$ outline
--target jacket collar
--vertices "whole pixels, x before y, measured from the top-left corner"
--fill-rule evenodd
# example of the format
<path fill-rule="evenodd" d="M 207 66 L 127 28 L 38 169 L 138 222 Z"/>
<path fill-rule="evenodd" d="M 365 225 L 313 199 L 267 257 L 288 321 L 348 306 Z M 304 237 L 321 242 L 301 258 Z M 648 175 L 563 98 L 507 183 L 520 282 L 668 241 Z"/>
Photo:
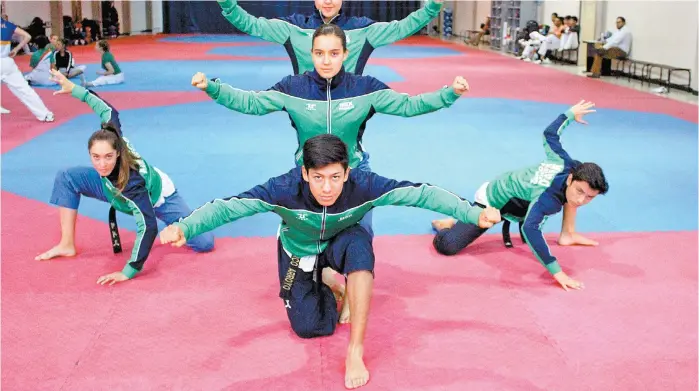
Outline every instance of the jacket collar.
<path fill-rule="evenodd" d="M 333 89 L 342 83 L 346 75 L 344 66 L 343 65 L 339 72 L 334 77 L 330 79 L 330 88 Z M 318 84 L 322 89 L 327 89 L 328 83 L 328 79 L 321 77 L 315 69 L 309 73 L 314 82 Z"/>

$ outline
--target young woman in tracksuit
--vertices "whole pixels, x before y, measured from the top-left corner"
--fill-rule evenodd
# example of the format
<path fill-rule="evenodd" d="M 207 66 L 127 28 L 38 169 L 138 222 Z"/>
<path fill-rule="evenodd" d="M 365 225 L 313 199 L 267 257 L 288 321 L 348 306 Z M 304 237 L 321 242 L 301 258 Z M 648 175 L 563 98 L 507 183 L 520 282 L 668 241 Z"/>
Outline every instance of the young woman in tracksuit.
<path fill-rule="evenodd" d="M 374 257 L 371 238 L 363 227 L 357 224 L 371 208 L 383 206 L 401 206 L 422 208 L 453 216 L 459 220 L 485 229 L 500 221 L 500 214 L 496 209 L 477 207 L 448 191 L 436 186 L 386 178 L 367 171 L 349 169 L 347 146 L 339 137 L 331 134 L 323 134 L 311 138 L 303 144 L 303 165 L 236 196 L 214 200 L 198 208 L 188 216 L 163 230 L 161 234 L 161 242 L 181 246 L 189 239 L 233 221 L 259 213 L 272 212 L 282 217 L 277 245 L 280 293 L 293 331 L 302 338 L 311 338 L 333 334 L 338 320 L 338 312 L 331 284 L 327 283 L 321 270 L 330 268 L 347 276 L 347 295 L 350 311 L 350 338 L 346 360 L 345 387 L 352 388 L 363 386 L 370 378 L 363 360 L 364 342 L 373 283 Z"/>
<path fill-rule="evenodd" d="M 302 75 L 287 76 L 269 90 L 258 92 L 239 90 L 217 80 L 209 81 L 203 73 L 197 73 L 192 80 L 193 85 L 203 90 L 218 103 L 228 108 L 245 114 L 262 115 L 282 110 L 287 112 L 296 131 L 299 143 L 295 156 L 296 165 L 300 165 L 303 158 L 302 147 L 305 141 L 316 135 L 328 133 L 336 135 L 347 144 L 350 156 L 349 166 L 354 169 L 369 170 L 368 157 L 361 144 L 367 121 L 376 113 L 381 113 L 409 117 L 433 112 L 451 106 L 468 88 L 467 82 L 461 77 L 456 78 L 451 87 L 446 87 L 434 92 L 411 96 L 397 92 L 373 77 L 355 75 L 345 71 L 343 64 L 348 55 L 345 33 L 337 26 L 330 23 L 317 29 L 313 36 L 313 58 L 315 69 Z M 371 216 L 361 223 L 371 233 Z"/>
<path fill-rule="evenodd" d="M 375 48 L 388 45 L 413 35 L 424 27 L 440 13 L 443 0 L 429 0 L 424 7 L 412 13 L 400 21 L 384 22 L 377 22 L 366 17 L 347 16 L 341 12 L 343 0 L 315 0 L 315 7 L 317 11 L 309 15 L 294 14 L 290 16 L 271 19 L 257 18 L 249 14 L 237 4 L 237 0 L 218 0 L 223 16 L 237 29 L 252 36 L 283 45 L 291 60 L 294 74 L 301 74 L 314 69 L 314 61 L 310 56 L 312 43 L 310 38 L 315 30 L 325 24 L 335 24 L 346 32 L 349 54 L 345 62 L 345 68 L 347 72 L 361 75 L 371 54 Z"/>
<path fill-rule="evenodd" d="M 102 128 L 92 134 L 88 142 L 88 147 L 93 167 L 74 167 L 59 171 L 56 176 L 50 202 L 60 207 L 61 239 L 58 245 L 38 256 L 35 260 L 46 260 L 61 256 L 72 256 L 76 254 L 75 227 L 81 195 L 110 203 L 113 209 L 131 215 L 136 219 L 137 235 L 131 256 L 122 270 L 102 276 L 96 281 L 101 284 L 112 284 L 133 278 L 143 267 L 158 232 L 156 217 L 168 225 L 192 212 L 182 197 L 178 194 L 172 181 L 165 173 L 147 163 L 133 148 L 127 139 L 122 136 L 118 111 L 91 91 L 74 84 L 57 70 L 51 70 L 54 80 L 63 88 L 57 93 L 69 93 L 75 98 L 88 104 L 101 119 Z M 214 239 L 211 233 L 191 238 L 187 243 L 194 251 L 205 252 L 213 249 Z M 120 251 L 120 245 L 114 212 L 110 210 L 110 226 L 115 253 Z"/>

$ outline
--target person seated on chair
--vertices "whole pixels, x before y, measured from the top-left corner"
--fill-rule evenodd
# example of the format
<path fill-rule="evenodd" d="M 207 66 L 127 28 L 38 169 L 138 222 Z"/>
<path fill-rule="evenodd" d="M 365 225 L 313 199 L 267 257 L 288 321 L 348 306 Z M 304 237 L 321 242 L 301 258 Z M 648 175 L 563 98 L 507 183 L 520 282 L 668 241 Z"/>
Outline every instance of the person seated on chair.
<path fill-rule="evenodd" d="M 605 43 L 598 43 L 594 46 L 597 48 L 597 52 L 594 57 L 591 73 L 588 77 L 599 78 L 601 74 L 602 62 L 602 58 L 613 59 L 623 59 L 628 58 L 631 49 L 632 41 L 632 35 L 628 28 L 624 17 L 619 16 L 616 20 L 616 24 L 617 30 L 612 33 Z"/>
<path fill-rule="evenodd" d="M 350 322 L 349 344 L 345 363 L 346 369 L 344 383 L 347 388 L 358 388 L 369 382 L 369 373 L 363 359 L 364 343 L 374 276 L 374 254 L 371 236 L 358 222 L 373 208 L 383 206 L 398 206 L 417 207 L 451 215 L 463 222 L 485 229 L 500 221 L 498 209 L 477 207 L 446 190 L 429 184 L 394 180 L 366 171 L 350 169 L 348 147 L 337 135 L 322 134 L 308 139 L 303 145 L 303 165 L 235 196 L 217 199 L 203 205 L 186 217 L 165 228 L 160 235 L 161 243 L 180 247 L 191 238 L 242 218 L 261 213 L 272 212 L 282 217 L 277 244 L 280 296 L 283 301 L 292 330 L 301 338 L 315 338 L 334 334 L 338 321 Z M 338 282 L 332 280 L 333 273 L 325 273 L 327 266 L 346 276 L 347 280 L 342 315 L 338 315 L 336 296 L 332 290 L 338 290 Z"/>
<path fill-rule="evenodd" d="M 480 25 L 480 30 L 468 43 L 474 46 L 478 46 L 480 43 L 484 35 L 490 35 L 490 16 L 487 16 L 485 22 Z"/>
<path fill-rule="evenodd" d="M 534 61 L 541 62 L 540 60 L 545 57 L 547 51 L 557 48 L 560 43 L 560 37 L 563 31 L 563 24 L 561 19 L 556 16 L 552 16 L 554 26 L 552 27 L 544 25 L 537 31 L 530 33 L 528 41 L 520 41 L 520 44 L 524 47 L 522 54 L 519 58 L 527 62 Z"/>
<path fill-rule="evenodd" d="M 608 184 L 600 167 L 594 163 L 581 163 L 571 158 L 561 145 L 560 134 L 573 120 L 585 124 L 582 118 L 585 114 L 594 112 L 592 103 L 581 101 L 551 123 L 544 132 L 544 147 L 547 159 L 539 165 L 505 173 L 480 187 L 476 193 L 474 201 L 478 206 L 498 208 L 505 221 L 520 222 L 520 231 L 523 239 L 539 261 L 565 290 L 583 288 L 583 284 L 569 277 L 561 268 L 556 258 L 552 255 L 541 230 L 542 226 L 548 217 L 564 210 L 562 231 L 558 242 L 562 245 L 595 245 L 599 244 L 575 232 L 575 219 L 578 208 L 588 203 L 599 194 L 605 194 L 608 190 Z M 449 219 L 432 221 L 434 228 L 438 231 L 433 242 L 435 249 L 443 255 L 455 255 L 473 242 L 487 230 L 472 224 L 459 223 Z M 507 247 L 511 247 L 508 228 L 505 240 Z"/>
<path fill-rule="evenodd" d="M 579 35 L 580 29 L 578 25 L 578 18 L 575 16 L 566 16 L 567 20 L 561 41 L 561 50 L 566 50 L 577 49 L 579 45 Z"/>

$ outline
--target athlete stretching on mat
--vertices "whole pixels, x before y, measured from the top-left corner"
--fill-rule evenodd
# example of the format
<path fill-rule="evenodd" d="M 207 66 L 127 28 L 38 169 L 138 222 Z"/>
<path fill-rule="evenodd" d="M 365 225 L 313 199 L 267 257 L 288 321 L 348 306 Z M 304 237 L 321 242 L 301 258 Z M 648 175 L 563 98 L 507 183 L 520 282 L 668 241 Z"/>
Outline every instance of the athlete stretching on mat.
<path fill-rule="evenodd" d="M 316 135 L 330 133 L 338 136 L 349 146 L 349 167 L 369 171 L 369 155 L 365 153 L 361 144 L 367 121 L 377 112 L 387 114 L 408 117 L 430 113 L 450 106 L 469 88 L 466 80 L 461 77 L 456 77 L 451 87 L 446 87 L 434 92 L 411 96 L 397 92 L 373 77 L 354 75 L 346 72 L 342 62 L 348 57 L 346 35 L 338 26 L 330 24 L 318 28 L 313 35 L 312 55 L 315 69 L 302 75 L 288 76 L 268 90 L 259 92 L 239 90 L 217 80 L 208 81 L 203 73 L 196 73 L 191 84 L 204 91 L 218 103 L 230 109 L 246 114 L 263 115 L 282 110 L 287 112 L 296 131 L 299 144 L 295 154 L 296 165 L 302 164 L 303 154 L 302 147 L 306 140 Z M 362 223 L 372 236 L 371 214 Z"/>
<path fill-rule="evenodd" d="M 121 251 L 114 209 L 135 217 L 137 226 L 136 238 L 130 259 L 122 270 L 102 276 L 96 282 L 100 284 L 112 284 L 133 278 L 143 267 L 158 233 L 157 218 L 168 224 L 188 215 L 191 211 L 182 197 L 178 194 L 172 181 L 165 173 L 147 163 L 132 147 L 127 139 L 122 136 L 118 111 L 92 92 L 74 84 L 57 70 L 52 70 L 52 75 L 61 88 L 56 94 L 69 94 L 88 104 L 100 118 L 102 123 L 101 129 L 93 133 L 88 142 L 88 147 L 93 167 L 74 167 L 59 171 L 56 176 L 50 202 L 59 207 L 61 230 L 61 239 L 59 244 L 34 259 L 45 260 L 61 256 L 72 256 L 76 255 L 75 228 L 78 206 L 82 195 L 110 203 L 113 209 L 110 213 L 110 226 L 114 253 Z M 191 239 L 187 243 L 194 251 L 205 252 L 213 249 L 214 239 L 212 234 L 208 233 Z"/>
<path fill-rule="evenodd" d="M 384 22 L 376 22 L 366 17 L 345 16 L 341 11 L 343 0 L 315 0 L 315 7 L 317 11 L 309 15 L 294 14 L 290 16 L 272 19 L 257 18 L 249 14 L 233 0 L 217 0 L 223 10 L 222 14 L 233 26 L 245 33 L 265 40 L 283 45 L 287 51 L 291 60 L 294 74 L 301 74 L 313 70 L 315 61 L 310 57 L 312 43 L 309 39 L 313 31 L 323 25 L 332 23 L 343 29 L 348 35 L 347 43 L 350 50 L 345 62 L 347 72 L 361 75 L 372 52 L 376 48 L 390 44 L 408 37 L 417 32 L 439 15 L 443 0 L 429 0 L 422 9 L 415 11 L 400 21 Z"/>
<path fill-rule="evenodd" d="M 345 387 L 354 388 L 367 384 L 369 374 L 363 362 L 363 346 L 373 282 L 374 257 L 371 238 L 365 229 L 357 224 L 365 214 L 374 207 L 391 205 L 410 206 L 436 211 L 453 216 L 466 223 L 475 224 L 485 229 L 500 221 L 499 211 L 493 208 L 482 209 L 439 187 L 389 179 L 365 171 L 349 169 L 349 158 L 346 144 L 336 135 L 324 134 L 310 139 L 303 144 L 303 165 L 237 196 L 214 200 L 196 209 L 192 214 L 161 231 L 161 243 L 171 243 L 179 247 L 189 239 L 241 218 L 264 212 L 273 212 L 282 218 L 278 243 L 278 256 L 281 293 L 292 328 L 302 339 L 329 335 L 334 332 L 338 320 L 337 305 L 331 287 L 333 283 L 319 277 L 320 271 L 327 266 L 347 276 L 347 294 L 351 316 L 350 340 L 346 362 Z"/>
<path fill-rule="evenodd" d="M 552 255 L 543 235 L 541 228 L 548 217 L 557 213 L 565 206 L 563 228 L 559 243 L 565 245 L 597 245 L 597 242 L 590 240 L 575 232 L 575 216 L 578 207 L 585 205 L 598 195 L 608 192 L 608 184 L 601 168 L 593 163 L 581 163 L 572 159 L 563 148 L 560 141 L 560 134 L 573 120 L 586 125 L 582 118 L 585 114 L 592 113 L 594 104 L 582 101 L 555 119 L 544 132 L 544 147 L 547 158 L 540 165 L 506 173 L 482 185 L 476 193 L 475 200 L 476 204 L 498 208 L 504 219 L 515 222 L 520 222 L 521 232 L 532 252 L 565 290 L 583 288 L 583 284 L 569 277 L 561 268 L 556 258 Z M 433 221 L 433 227 L 439 231 L 432 242 L 436 250 L 445 255 L 454 255 L 472 243 L 487 230 L 473 224 L 457 222 L 451 219 Z"/>

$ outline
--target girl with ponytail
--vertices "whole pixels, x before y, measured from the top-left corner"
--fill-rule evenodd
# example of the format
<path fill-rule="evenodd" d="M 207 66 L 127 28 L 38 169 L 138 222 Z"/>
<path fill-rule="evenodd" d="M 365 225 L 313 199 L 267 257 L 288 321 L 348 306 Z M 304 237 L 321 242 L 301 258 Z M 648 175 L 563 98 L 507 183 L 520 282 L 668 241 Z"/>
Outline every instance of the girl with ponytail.
<path fill-rule="evenodd" d="M 62 88 L 54 94 L 69 94 L 88 104 L 101 119 L 102 127 L 92 134 L 87 145 L 93 167 L 73 167 L 59 171 L 56 176 L 50 202 L 59 207 L 61 231 L 61 238 L 58 244 L 34 259 L 43 261 L 58 257 L 68 257 L 76 255 L 75 225 L 81 195 L 110 203 L 112 207 L 110 214 L 110 231 L 112 246 L 115 253 L 122 251 L 116 224 L 116 210 L 131 215 L 136 219 L 137 235 L 130 258 L 122 270 L 99 277 L 97 283 L 110 285 L 133 278 L 142 269 L 158 233 L 157 218 L 168 225 L 189 215 L 191 211 L 182 197 L 178 194 L 172 181 L 165 173 L 147 163 L 133 148 L 122 134 L 118 111 L 93 92 L 74 84 L 58 71 L 52 70 L 53 78 Z M 205 252 L 213 249 L 214 237 L 208 233 L 193 238 L 186 244 L 196 252 Z"/>

